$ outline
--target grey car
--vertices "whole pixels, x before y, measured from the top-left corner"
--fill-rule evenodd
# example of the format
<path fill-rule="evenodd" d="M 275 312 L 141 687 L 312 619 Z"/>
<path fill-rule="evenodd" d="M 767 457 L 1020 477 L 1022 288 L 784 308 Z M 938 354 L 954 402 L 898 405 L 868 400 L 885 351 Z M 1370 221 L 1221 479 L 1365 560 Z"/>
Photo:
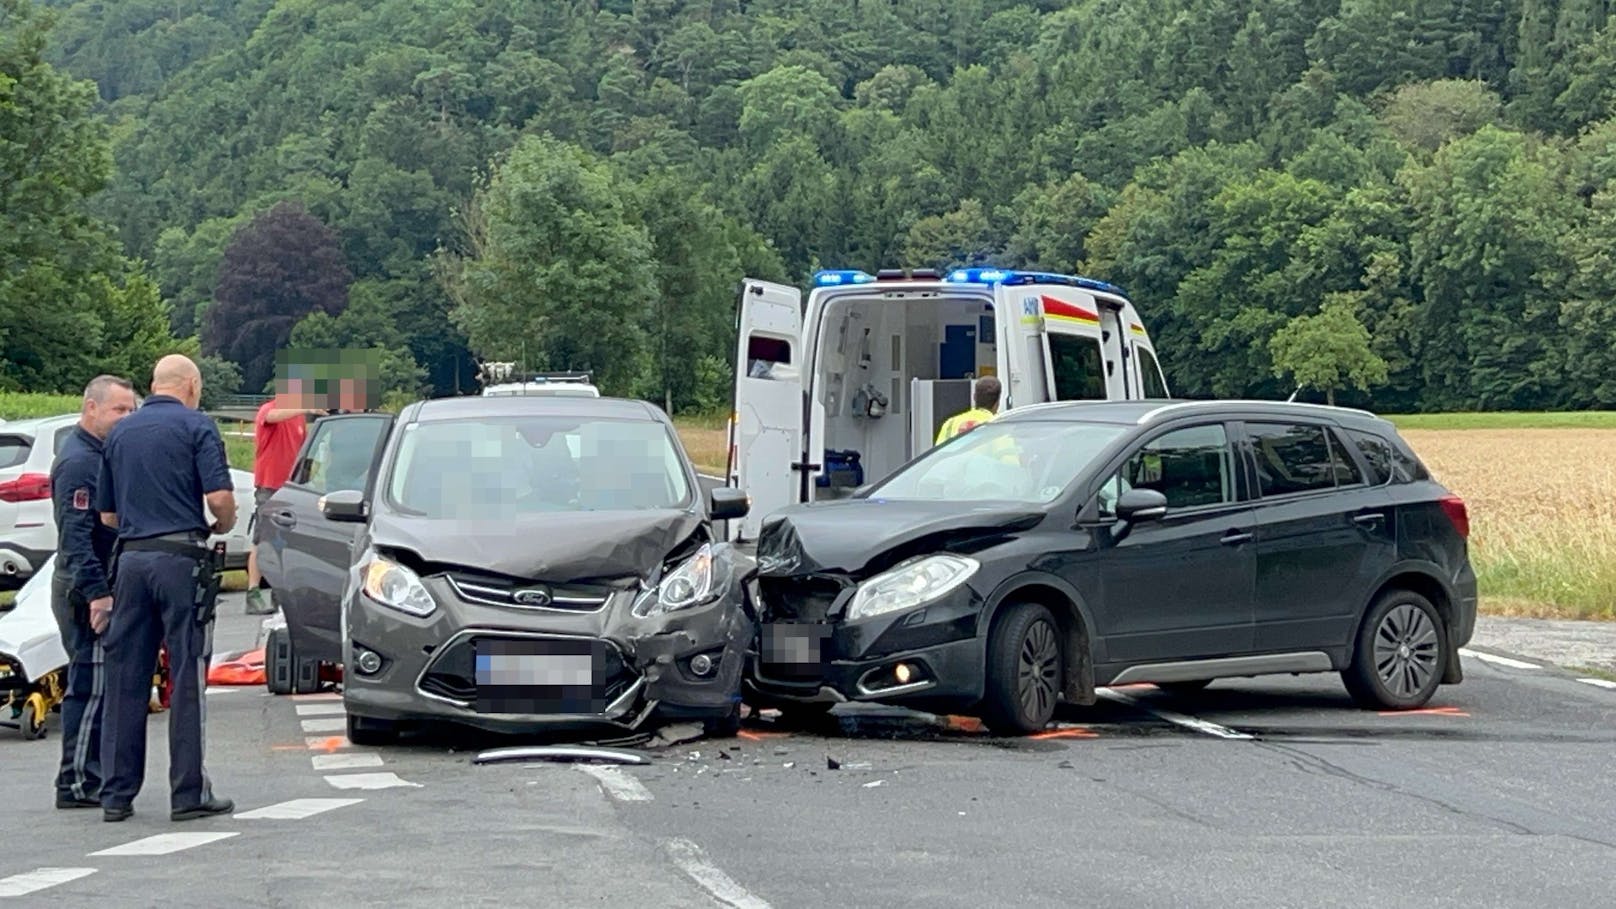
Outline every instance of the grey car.
<path fill-rule="evenodd" d="M 932 450 L 848 501 L 787 507 L 766 518 L 757 551 L 760 636 L 746 679 L 749 702 L 804 713 L 844 700 L 881 701 L 942 711 L 977 712 L 995 729 L 1019 735 L 1045 727 L 1059 702 L 1093 704 L 1098 686 L 1148 682 L 1182 693 L 1226 677 L 1338 671 L 1353 698 L 1377 709 L 1413 709 L 1462 676 L 1458 651 L 1473 635 L 1478 591 L 1468 552 L 1465 502 L 1435 481 L 1390 423 L 1362 411 L 1275 402 L 1156 402 L 1044 403 L 1015 409 Z"/>
<path fill-rule="evenodd" d="M 733 733 L 740 721 L 740 673 L 755 627 L 742 584 L 753 563 L 713 531 L 714 522 L 745 516 L 749 500 L 740 490 L 720 488 L 703 497 L 696 472 L 665 413 L 641 400 L 514 396 L 435 399 L 409 405 L 399 415 L 357 414 L 323 418 L 313 426 L 290 482 L 264 505 L 268 522 L 259 557 L 285 619 L 298 676 L 306 680 L 313 662 L 341 663 L 349 739 L 357 744 L 389 742 L 405 723 L 443 720 L 510 732 L 602 724 L 636 731 L 653 718 L 705 720 L 710 734 Z M 293 678 L 278 687 L 306 689 Z"/>

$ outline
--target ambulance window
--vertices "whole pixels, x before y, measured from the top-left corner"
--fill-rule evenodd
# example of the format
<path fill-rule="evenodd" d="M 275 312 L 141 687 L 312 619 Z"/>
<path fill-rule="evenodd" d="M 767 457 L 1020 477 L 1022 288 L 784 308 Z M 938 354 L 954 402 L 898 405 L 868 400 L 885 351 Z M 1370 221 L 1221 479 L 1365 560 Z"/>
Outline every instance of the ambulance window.
<path fill-rule="evenodd" d="M 1144 399 L 1167 399 L 1169 395 L 1157 361 L 1149 349 L 1136 346 L 1142 376 L 1143 394 Z"/>
<path fill-rule="evenodd" d="M 784 374 L 790 371 L 791 357 L 791 343 L 784 339 L 755 334 L 748 338 L 748 353 L 747 376 L 752 378 L 773 379 L 790 378 Z"/>
<path fill-rule="evenodd" d="M 1055 400 L 1105 400 L 1107 396 L 1099 339 L 1085 336 L 1051 333 L 1048 337 L 1054 365 Z"/>

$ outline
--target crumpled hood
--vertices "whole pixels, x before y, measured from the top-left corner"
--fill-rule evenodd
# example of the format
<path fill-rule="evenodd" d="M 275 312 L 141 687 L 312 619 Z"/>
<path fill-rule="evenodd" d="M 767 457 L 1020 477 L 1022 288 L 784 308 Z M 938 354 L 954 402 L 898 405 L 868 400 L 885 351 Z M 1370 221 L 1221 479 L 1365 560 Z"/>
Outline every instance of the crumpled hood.
<path fill-rule="evenodd" d="M 698 530 L 703 518 L 692 511 L 667 509 L 626 512 L 558 512 L 498 521 L 460 521 L 424 520 L 396 514 L 378 514 L 371 529 L 372 545 L 409 549 L 427 563 L 449 563 L 523 579 L 562 581 L 651 575 L 668 554 Z"/>
<path fill-rule="evenodd" d="M 1030 528 L 1041 521 L 1045 513 L 1033 506 L 1001 503 L 919 502 L 854 499 L 840 502 L 793 506 L 780 511 L 765 521 L 759 536 L 757 557 L 760 576 L 787 576 L 826 572 L 860 576 L 881 570 L 896 559 L 963 540 Z"/>

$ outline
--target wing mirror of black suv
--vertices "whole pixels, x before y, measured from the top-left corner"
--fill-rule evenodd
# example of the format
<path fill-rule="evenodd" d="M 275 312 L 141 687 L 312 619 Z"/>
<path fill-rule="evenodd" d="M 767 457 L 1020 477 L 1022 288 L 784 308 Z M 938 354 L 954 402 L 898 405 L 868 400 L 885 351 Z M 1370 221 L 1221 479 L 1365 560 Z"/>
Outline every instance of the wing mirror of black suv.
<path fill-rule="evenodd" d="M 750 499 L 744 490 L 731 487 L 714 487 L 709 494 L 709 504 L 710 518 L 715 521 L 744 518 L 750 511 Z"/>
<path fill-rule="evenodd" d="M 1154 489 L 1140 488 L 1128 490 L 1119 497 L 1115 510 L 1118 518 L 1130 524 L 1135 524 L 1159 520 L 1167 514 L 1168 504 L 1165 495 Z"/>
<path fill-rule="evenodd" d="M 321 497 L 318 503 L 319 510 L 328 520 L 340 522 L 363 523 L 368 515 L 363 493 L 357 490 L 338 490 Z"/>

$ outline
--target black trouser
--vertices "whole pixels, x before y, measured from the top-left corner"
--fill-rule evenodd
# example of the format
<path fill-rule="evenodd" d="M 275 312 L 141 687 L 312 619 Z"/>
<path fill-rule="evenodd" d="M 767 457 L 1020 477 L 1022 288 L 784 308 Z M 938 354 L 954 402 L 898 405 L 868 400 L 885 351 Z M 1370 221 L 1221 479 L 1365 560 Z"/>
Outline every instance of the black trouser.
<path fill-rule="evenodd" d="M 111 623 L 103 640 L 108 686 L 101 754 L 106 777 L 102 792 L 102 807 L 129 807 L 142 787 L 146 758 L 146 727 L 151 686 L 160 642 L 167 644 L 173 687 L 169 724 L 171 810 L 196 808 L 212 799 L 211 785 L 204 769 L 205 704 L 206 675 L 211 654 L 212 621 L 205 627 L 196 623 L 194 559 L 180 554 L 124 548 L 118 559 Z"/>
<path fill-rule="evenodd" d="M 62 758 L 55 784 L 58 798 L 93 799 L 98 797 L 102 783 L 101 747 L 102 709 L 105 681 L 102 643 L 89 623 L 89 603 L 73 588 L 70 574 L 58 567 L 52 577 L 51 604 L 68 658 L 66 693 L 61 709 L 62 729 Z"/>

